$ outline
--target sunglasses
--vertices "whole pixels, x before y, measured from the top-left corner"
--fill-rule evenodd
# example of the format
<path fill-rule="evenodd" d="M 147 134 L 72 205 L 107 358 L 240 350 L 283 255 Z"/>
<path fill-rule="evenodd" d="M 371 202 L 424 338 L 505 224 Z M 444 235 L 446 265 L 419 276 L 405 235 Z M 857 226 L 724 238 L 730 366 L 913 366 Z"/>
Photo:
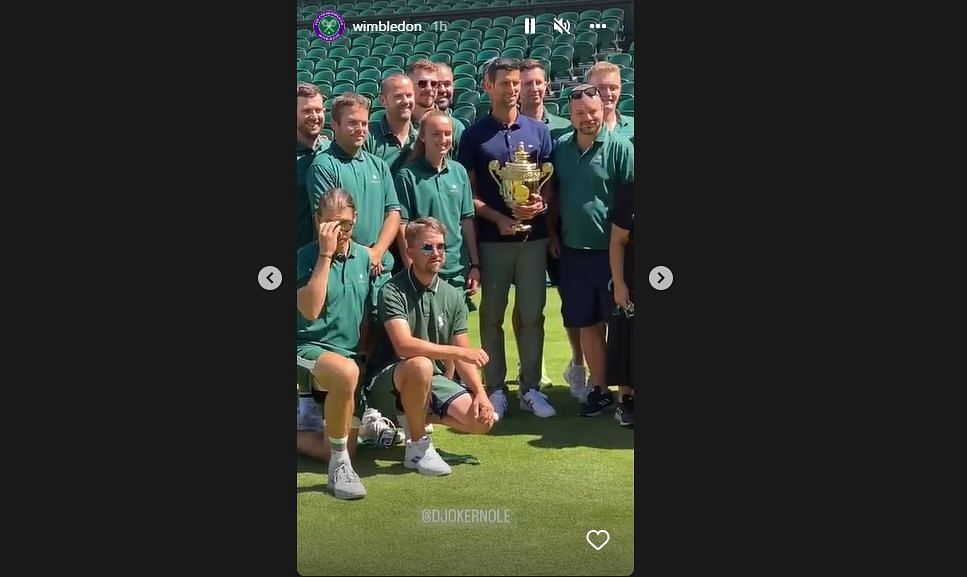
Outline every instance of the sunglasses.
<path fill-rule="evenodd" d="M 612 316 L 618 316 L 622 314 L 629 319 L 634 318 L 635 314 L 635 308 L 633 303 L 628 302 L 626 307 L 616 306 Z"/>
<path fill-rule="evenodd" d="M 425 89 L 428 85 L 432 88 L 436 88 L 440 83 L 439 81 L 435 80 L 430 80 L 422 79 L 417 82 L 418 88 Z"/>
<path fill-rule="evenodd" d="M 349 232 L 353 228 L 354 224 L 354 220 L 340 220 L 338 221 L 334 221 L 339 223 L 339 229 L 343 232 Z M 333 221 L 326 221 L 329 222 L 335 222 Z"/>
<path fill-rule="evenodd" d="M 427 243 L 422 245 L 421 250 L 423 254 L 428 256 L 434 252 L 434 250 L 441 253 L 446 253 L 446 247 L 445 243 L 440 243 L 435 245 Z"/>
<path fill-rule="evenodd" d="M 599 94 L 597 87 L 589 87 L 582 90 L 576 91 L 572 91 L 570 94 L 570 100 L 576 100 L 581 98 L 582 94 L 593 98 Z"/>

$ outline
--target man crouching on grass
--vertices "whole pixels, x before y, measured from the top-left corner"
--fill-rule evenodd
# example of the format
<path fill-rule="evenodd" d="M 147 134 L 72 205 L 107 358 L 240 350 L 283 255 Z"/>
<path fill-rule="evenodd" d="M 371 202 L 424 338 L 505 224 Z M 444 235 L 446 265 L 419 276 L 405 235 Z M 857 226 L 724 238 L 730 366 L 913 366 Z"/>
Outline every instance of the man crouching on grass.
<path fill-rule="evenodd" d="M 436 218 L 421 218 L 408 223 L 405 229 L 408 256 L 413 260 L 411 266 L 393 277 L 381 290 L 378 307 L 379 321 L 383 328 L 376 360 L 374 377 L 366 391 L 367 400 L 385 412 L 389 392 L 395 399 L 396 409 L 405 416 L 406 443 L 404 465 L 425 475 L 436 476 L 450 474 L 451 468 L 437 453 L 429 436 L 424 434 L 427 421 L 438 422 L 465 433 L 488 434 L 497 417 L 482 384 L 478 369 L 489 361 L 488 353 L 478 348 L 471 348 L 468 335 L 467 310 L 463 293 L 439 278 L 438 273 L 446 258 L 445 228 Z M 443 376 L 447 360 L 453 361 L 463 384 L 459 384 Z M 421 436 L 414 439 L 413 431 Z"/>

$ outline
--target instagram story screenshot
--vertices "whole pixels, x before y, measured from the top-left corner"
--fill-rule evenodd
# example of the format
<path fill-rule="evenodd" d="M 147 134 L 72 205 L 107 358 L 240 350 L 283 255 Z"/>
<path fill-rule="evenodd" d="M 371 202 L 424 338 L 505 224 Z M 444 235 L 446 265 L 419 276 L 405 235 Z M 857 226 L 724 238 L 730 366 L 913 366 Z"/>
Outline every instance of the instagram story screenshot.
<path fill-rule="evenodd" d="M 303 575 L 629 575 L 634 572 L 635 383 L 634 374 L 635 54 L 633 5 L 630 1 L 446 2 L 439 0 L 356 1 L 333 4 L 297 0 L 297 218 L 296 279 L 285 287 L 296 294 L 296 501 L 297 569 Z M 642 277 L 660 291 L 672 285 L 672 271 L 662 267 Z M 264 289 L 274 290 L 280 272 L 268 267 L 259 274 Z"/>

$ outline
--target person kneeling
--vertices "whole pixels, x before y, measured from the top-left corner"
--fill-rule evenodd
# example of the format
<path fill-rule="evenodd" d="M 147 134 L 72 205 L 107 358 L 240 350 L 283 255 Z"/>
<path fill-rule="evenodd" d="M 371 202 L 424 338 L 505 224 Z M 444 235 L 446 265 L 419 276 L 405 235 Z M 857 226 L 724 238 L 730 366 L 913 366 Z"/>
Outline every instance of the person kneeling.
<path fill-rule="evenodd" d="M 394 276 L 381 290 L 378 309 L 382 331 L 378 357 L 382 361 L 367 391 L 367 399 L 377 399 L 388 391 L 395 397 L 396 409 L 405 416 L 406 443 L 404 465 L 425 475 L 435 476 L 450 474 L 451 468 L 437 453 L 429 436 L 423 433 L 430 419 L 466 433 L 484 434 L 490 431 L 497 418 L 482 383 L 478 369 L 490 360 L 483 349 L 471 348 L 468 334 L 467 311 L 462 293 L 439 278 L 438 273 L 446 258 L 445 227 L 435 218 L 420 218 L 409 223 L 405 229 L 408 255 L 412 261 L 410 267 Z M 463 384 L 444 377 L 445 363 L 452 360 Z"/>

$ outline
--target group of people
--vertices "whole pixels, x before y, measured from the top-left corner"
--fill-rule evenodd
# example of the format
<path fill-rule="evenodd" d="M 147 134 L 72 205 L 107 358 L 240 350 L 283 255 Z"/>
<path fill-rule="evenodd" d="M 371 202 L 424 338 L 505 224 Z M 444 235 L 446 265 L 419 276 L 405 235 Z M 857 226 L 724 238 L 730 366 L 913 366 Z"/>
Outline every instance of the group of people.
<path fill-rule="evenodd" d="M 450 467 L 433 447 L 432 424 L 441 423 L 466 433 L 487 434 L 509 411 L 504 325 L 511 284 L 516 288 L 512 320 L 520 361 L 517 378 L 520 409 L 545 418 L 557 415 L 541 388 L 547 382 L 543 364 L 547 277 L 558 286 L 572 356 L 563 375 L 583 416 L 594 417 L 612 408 L 620 426 L 633 426 L 634 402 L 631 350 L 634 303 L 632 264 L 634 213 L 633 120 L 617 112 L 621 84 L 619 67 L 600 61 L 587 72 L 587 80 L 570 91 L 569 121 L 544 109 L 549 79 L 540 61 L 497 58 L 485 65 L 482 85 L 491 98 L 491 112 L 468 127 L 452 116 L 453 72 L 447 65 L 421 60 L 382 81 L 379 99 L 386 113 L 378 120 L 370 120 L 370 99 L 349 92 L 329 101 L 311 83 L 297 86 L 297 366 L 298 374 L 297 447 L 301 453 L 328 461 L 329 487 L 337 498 L 356 499 L 367 494 L 351 463 L 360 438 L 385 447 L 405 443 L 403 465 L 429 476 L 450 474 Z M 493 160 L 505 166 L 522 146 L 532 164 L 553 163 L 554 175 L 541 189 L 529 189 L 526 201 L 508 204 L 489 168 Z M 480 349 L 470 345 L 468 333 L 474 295 L 480 290 Z M 327 108 L 333 134 L 331 142 L 323 136 Z"/>

